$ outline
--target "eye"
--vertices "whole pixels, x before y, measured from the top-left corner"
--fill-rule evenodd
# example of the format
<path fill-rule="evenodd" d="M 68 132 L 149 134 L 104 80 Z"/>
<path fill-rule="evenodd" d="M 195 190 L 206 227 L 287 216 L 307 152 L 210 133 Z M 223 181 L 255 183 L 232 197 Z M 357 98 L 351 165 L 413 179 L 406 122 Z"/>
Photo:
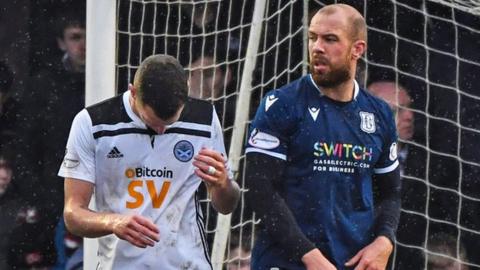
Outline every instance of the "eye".
<path fill-rule="evenodd" d="M 334 36 L 328 36 L 324 39 L 328 42 L 335 42 L 339 40 Z"/>
<path fill-rule="evenodd" d="M 70 36 L 70 39 L 73 41 L 78 41 L 82 39 L 84 37 L 80 34 L 74 34 Z"/>

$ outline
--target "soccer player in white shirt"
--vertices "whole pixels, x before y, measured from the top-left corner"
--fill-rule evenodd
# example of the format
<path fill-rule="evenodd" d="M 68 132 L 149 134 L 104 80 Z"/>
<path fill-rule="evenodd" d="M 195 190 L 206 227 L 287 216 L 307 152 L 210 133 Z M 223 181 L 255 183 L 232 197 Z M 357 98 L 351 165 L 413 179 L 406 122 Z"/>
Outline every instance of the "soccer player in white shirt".
<path fill-rule="evenodd" d="M 67 227 L 71 232 L 84 237 L 99 237 L 98 269 L 211 269 L 204 233 L 203 217 L 196 198 L 197 189 L 202 181 L 206 184 L 213 206 L 221 213 L 230 213 L 236 207 L 240 193 L 238 185 L 232 179 L 227 163 L 221 126 L 213 106 L 207 102 L 187 97 L 188 89 L 186 74 L 176 59 L 170 56 L 154 55 L 144 60 L 136 72 L 133 85 L 123 94 L 82 110 L 73 122 L 67 145 L 67 151 L 59 173 L 65 180 L 65 197 L 64 216 Z M 88 205 L 94 192 L 97 211 L 89 210 Z"/>

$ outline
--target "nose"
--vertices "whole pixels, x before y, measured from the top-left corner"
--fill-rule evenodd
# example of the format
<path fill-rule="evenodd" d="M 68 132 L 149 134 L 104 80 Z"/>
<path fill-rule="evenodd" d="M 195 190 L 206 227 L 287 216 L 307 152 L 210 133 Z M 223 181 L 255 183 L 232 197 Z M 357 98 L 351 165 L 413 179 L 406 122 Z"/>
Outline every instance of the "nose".
<path fill-rule="evenodd" d="M 312 52 L 317 53 L 322 53 L 324 52 L 324 48 L 322 40 L 320 37 L 319 37 L 314 40 L 312 40 L 310 41 L 311 45 L 311 48 Z"/>

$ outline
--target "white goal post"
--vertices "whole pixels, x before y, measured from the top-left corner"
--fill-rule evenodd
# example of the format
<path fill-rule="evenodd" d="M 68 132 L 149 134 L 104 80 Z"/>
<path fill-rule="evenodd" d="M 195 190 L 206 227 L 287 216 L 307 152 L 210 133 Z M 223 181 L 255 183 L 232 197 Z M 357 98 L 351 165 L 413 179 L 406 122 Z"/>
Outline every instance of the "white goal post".
<path fill-rule="evenodd" d="M 366 17 L 369 34 L 369 51 L 364 56 L 364 68 L 357 78 L 363 85 L 373 78 L 393 80 L 397 85 L 405 82 L 413 101 L 411 110 L 420 129 L 415 139 L 400 141 L 423 153 L 421 161 L 426 164 L 414 174 L 402 173 L 403 181 L 411 183 L 422 202 L 416 210 L 402 205 L 402 216 L 412 217 L 418 223 L 418 242 L 412 243 L 397 238 L 392 269 L 401 269 L 405 254 L 421 254 L 419 270 L 426 268 L 430 260 L 441 258 L 480 269 L 480 260 L 471 255 L 480 245 L 468 241 L 469 237 L 480 239 L 480 218 L 471 217 L 470 209 L 480 209 L 480 196 L 470 191 L 480 187 L 480 183 L 467 178 L 470 171 L 480 170 L 480 159 L 464 153 L 466 148 L 480 148 L 480 143 L 471 138 L 480 138 L 480 127 L 471 120 L 473 112 L 480 112 L 475 106 L 480 103 L 480 90 L 472 87 L 480 77 L 480 48 L 475 47 L 480 39 L 480 0 L 387 0 L 383 1 L 297 0 L 87 0 L 87 32 L 86 105 L 111 97 L 133 79 L 133 74 L 141 61 L 150 54 L 165 53 L 178 57 L 192 80 L 199 74 L 200 93 L 204 93 L 206 86 L 217 90 L 203 97 L 216 106 L 223 126 L 230 160 L 242 192 L 248 192 L 244 185 L 244 154 L 242 150 L 248 125 L 259 99 L 268 91 L 295 80 L 308 71 L 306 31 L 310 12 L 327 4 L 346 3 L 354 5 Z M 248 257 L 230 257 L 234 244 L 253 246 L 254 234 L 259 222 L 251 212 L 242 197 L 239 207 L 233 215 L 222 216 L 211 210 L 209 198 L 205 196 L 199 199 L 205 211 L 206 232 L 212 248 L 211 258 L 214 269 L 222 269 L 227 263 Z M 453 237 L 453 253 L 431 247 L 431 234 L 440 227 L 449 229 Z M 87 240 L 85 244 L 84 269 L 96 269 L 96 240 Z M 448 135 L 450 148 L 439 145 L 433 140 L 444 132 Z M 443 213 L 439 202 L 443 198 L 454 210 L 451 216 Z M 437 180 L 437 169 L 447 171 L 446 175 L 456 177 L 444 182 Z M 440 40 L 435 37 L 442 34 L 448 38 Z M 451 102 L 441 107 L 442 102 Z"/>
<path fill-rule="evenodd" d="M 102 1 L 94 0 L 87 0 L 87 17 L 86 30 L 87 36 L 86 53 L 86 90 L 85 101 L 86 107 L 105 99 L 112 97 L 116 94 L 116 78 L 115 74 L 116 52 L 116 21 L 116 5 L 115 0 Z M 98 244 L 97 239 L 84 238 L 84 260 L 83 269 L 96 269 L 97 265 L 97 256 Z M 95 210 L 95 205 L 93 196 L 89 207 Z"/>

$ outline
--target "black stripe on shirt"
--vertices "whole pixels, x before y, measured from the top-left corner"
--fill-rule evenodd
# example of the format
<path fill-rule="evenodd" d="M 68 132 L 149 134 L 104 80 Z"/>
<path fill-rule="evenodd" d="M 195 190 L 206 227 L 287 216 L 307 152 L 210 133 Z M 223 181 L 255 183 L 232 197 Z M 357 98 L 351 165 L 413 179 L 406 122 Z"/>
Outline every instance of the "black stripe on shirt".
<path fill-rule="evenodd" d="M 196 220 L 199 231 L 201 238 L 203 248 L 205 257 L 212 270 L 213 268 L 210 259 L 209 255 L 209 251 L 205 233 L 202 215 L 200 213 L 201 211 L 199 203 L 198 195 L 198 191 L 196 191 L 195 194 L 195 202 Z"/>
<path fill-rule="evenodd" d="M 154 131 L 152 130 L 136 128 L 121 128 L 123 129 L 111 130 L 104 130 L 98 131 L 93 133 L 94 138 L 97 139 L 101 137 L 110 137 L 127 134 L 138 134 L 155 135 Z"/>
<path fill-rule="evenodd" d="M 154 135 L 158 135 L 156 132 L 150 129 L 130 128 L 123 128 L 115 130 L 103 130 L 93 133 L 94 139 L 97 139 L 101 137 L 110 137 L 127 134 L 137 134 Z M 211 132 L 199 130 L 180 128 L 170 128 L 165 131 L 165 134 L 181 134 L 211 138 Z"/>
<path fill-rule="evenodd" d="M 197 136 L 210 138 L 211 136 L 211 132 L 207 131 L 198 130 L 182 128 L 170 128 L 165 131 L 165 134 L 173 134 L 171 133 L 179 134 L 183 134 Z"/>

